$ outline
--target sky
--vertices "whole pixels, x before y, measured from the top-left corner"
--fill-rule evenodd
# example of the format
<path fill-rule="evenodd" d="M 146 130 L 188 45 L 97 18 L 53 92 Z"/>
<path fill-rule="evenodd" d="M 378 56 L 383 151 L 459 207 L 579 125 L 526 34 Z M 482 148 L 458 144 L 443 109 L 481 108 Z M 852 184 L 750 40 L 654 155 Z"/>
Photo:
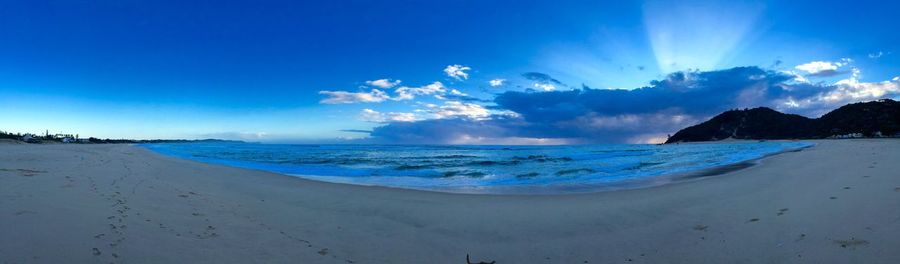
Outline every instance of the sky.
<path fill-rule="evenodd" d="M 846 103 L 900 97 L 900 23 L 895 19 L 900 1 L 306 1 L 129 1 L 0 1 L 0 131 L 69 133 L 102 138 L 169 139 L 215 138 L 277 143 L 520 144 L 654 143 L 684 127 L 697 124 L 725 110 L 761 106 L 815 118 Z"/>

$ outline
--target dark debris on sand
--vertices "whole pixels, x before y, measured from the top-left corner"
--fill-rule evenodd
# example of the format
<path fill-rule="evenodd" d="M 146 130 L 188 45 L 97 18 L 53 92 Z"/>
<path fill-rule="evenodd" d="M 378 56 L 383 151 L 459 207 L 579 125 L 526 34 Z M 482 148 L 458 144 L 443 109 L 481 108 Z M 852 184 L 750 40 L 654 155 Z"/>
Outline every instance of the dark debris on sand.
<path fill-rule="evenodd" d="M 488 262 L 484 261 L 475 262 L 471 262 L 469 254 L 467 254 L 466 257 L 466 263 L 469 264 L 495 264 L 496 262 L 497 261 L 492 261 Z"/>

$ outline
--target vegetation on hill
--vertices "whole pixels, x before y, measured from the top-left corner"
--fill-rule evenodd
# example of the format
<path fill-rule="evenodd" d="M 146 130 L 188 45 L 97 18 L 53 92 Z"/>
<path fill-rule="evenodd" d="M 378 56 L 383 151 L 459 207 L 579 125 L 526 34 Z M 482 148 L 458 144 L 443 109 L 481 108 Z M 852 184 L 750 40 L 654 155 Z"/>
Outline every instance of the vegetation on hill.
<path fill-rule="evenodd" d="M 865 136 L 869 137 L 876 136 L 879 132 L 883 136 L 900 134 L 900 102 L 886 99 L 884 100 L 862 103 L 849 104 L 828 113 L 819 118 L 823 129 L 820 135 L 842 135 L 854 133 L 861 133 Z"/>
<path fill-rule="evenodd" d="M 763 107 L 751 109 L 727 111 L 705 122 L 681 130 L 669 138 L 666 143 L 701 141 L 712 141 L 726 139 L 811 139 L 835 137 L 865 137 L 896 136 L 900 131 L 900 102 L 886 99 L 877 101 L 849 104 L 830 112 L 817 119 L 812 119 L 798 115 L 781 113 L 771 109 Z"/>

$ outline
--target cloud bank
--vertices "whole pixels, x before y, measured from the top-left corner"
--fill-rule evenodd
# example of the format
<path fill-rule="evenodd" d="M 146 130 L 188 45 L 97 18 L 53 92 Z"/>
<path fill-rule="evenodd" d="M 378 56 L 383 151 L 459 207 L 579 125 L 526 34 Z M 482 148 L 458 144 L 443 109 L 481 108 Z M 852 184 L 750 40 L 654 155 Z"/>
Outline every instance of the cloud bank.
<path fill-rule="evenodd" d="M 387 92 L 374 88 L 368 91 L 357 92 L 337 91 L 320 91 L 319 94 L 328 96 L 319 102 L 326 104 L 342 104 L 365 103 L 378 103 L 390 100 L 397 101 L 413 100 L 418 96 L 433 96 L 440 99 L 451 98 L 461 98 L 465 99 L 469 96 L 455 89 L 448 89 L 440 82 L 435 82 L 419 87 L 409 87 L 405 86 L 399 87 L 393 90 L 394 96 L 389 95 Z M 399 80 L 391 82 L 386 80 L 367 81 L 367 84 L 374 86 L 386 86 L 390 87 L 399 84 Z"/>
<path fill-rule="evenodd" d="M 548 91 L 508 91 L 497 95 L 490 106 L 447 102 L 444 106 L 429 105 L 424 109 L 439 117 L 411 122 L 389 122 L 373 129 L 370 139 L 375 142 L 394 143 L 448 144 L 547 144 L 624 142 L 631 143 L 652 143 L 665 140 L 666 136 L 684 127 L 698 123 L 728 109 L 766 106 L 780 111 L 816 117 L 846 103 L 900 96 L 900 78 L 871 83 L 859 81 L 859 71 L 855 69 L 851 77 L 831 84 L 815 84 L 797 80 L 797 75 L 754 67 L 737 67 L 718 71 L 688 71 L 672 73 L 660 80 L 652 81 L 649 86 L 633 89 L 593 89 L 585 87 L 580 89 Z M 545 74 L 527 73 L 524 77 L 537 83 L 556 84 L 560 82 Z M 830 65 L 816 64 L 796 68 L 813 74 L 833 69 Z"/>

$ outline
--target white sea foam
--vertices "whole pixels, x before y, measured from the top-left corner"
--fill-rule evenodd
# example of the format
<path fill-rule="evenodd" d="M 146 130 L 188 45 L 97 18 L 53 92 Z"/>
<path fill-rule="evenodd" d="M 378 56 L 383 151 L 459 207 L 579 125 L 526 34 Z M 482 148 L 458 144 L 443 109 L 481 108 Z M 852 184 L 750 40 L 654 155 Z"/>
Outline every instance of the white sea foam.
<path fill-rule="evenodd" d="M 490 190 L 534 190 L 545 188 L 540 192 L 556 192 L 554 190 L 589 190 L 638 182 L 651 183 L 667 182 L 653 177 L 707 169 L 751 160 L 782 151 L 810 146 L 807 142 L 730 142 L 710 144 L 649 145 L 626 145 L 622 144 L 559 146 L 403 146 L 381 145 L 297 145 L 210 143 L 168 144 L 148 144 L 142 146 L 164 154 L 206 162 L 269 171 L 317 180 L 342 183 L 434 190 L 473 192 L 491 192 Z"/>

